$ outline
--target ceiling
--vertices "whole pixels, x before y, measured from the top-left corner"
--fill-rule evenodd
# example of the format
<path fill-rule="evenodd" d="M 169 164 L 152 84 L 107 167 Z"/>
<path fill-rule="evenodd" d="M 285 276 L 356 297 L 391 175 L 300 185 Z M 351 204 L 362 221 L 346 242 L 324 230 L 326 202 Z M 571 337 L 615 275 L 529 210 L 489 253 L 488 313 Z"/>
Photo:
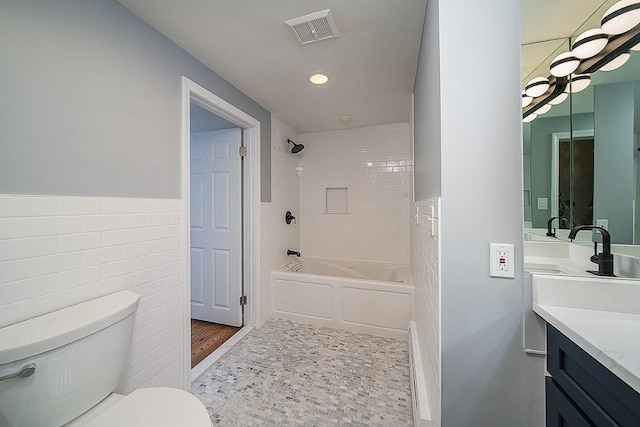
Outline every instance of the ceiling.
<path fill-rule="evenodd" d="M 404 122 L 409 120 L 411 95 L 414 83 L 427 0 L 394 1 L 386 0 L 183 0 L 118 0 L 122 4 L 258 103 L 300 133 Z M 331 8 L 341 37 L 301 46 L 284 21 Z M 307 77 L 318 70 L 329 75 L 329 82 L 322 86 L 313 86 Z M 345 122 L 339 117 L 350 116 L 350 120 Z"/>
<path fill-rule="evenodd" d="M 388 0 L 254 0 L 118 0 L 122 4 L 283 121 L 300 133 L 349 128 L 408 121 L 425 10 L 427 0 L 392 1 Z M 599 26 L 599 20 L 605 10 L 618 0 L 521 0 L 522 81 L 549 74 L 547 65 L 558 54 L 569 49 L 567 39 L 578 32 Z M 301 46 L 284 20 L 331 8 L 341 37 Z M 308 76 L 317 71 L 327 73 L 330 79 L 326 85 L 314 86 L 308 82 Z M 341 121 L 340 116 L 350 116 L 350 121 Z"/>

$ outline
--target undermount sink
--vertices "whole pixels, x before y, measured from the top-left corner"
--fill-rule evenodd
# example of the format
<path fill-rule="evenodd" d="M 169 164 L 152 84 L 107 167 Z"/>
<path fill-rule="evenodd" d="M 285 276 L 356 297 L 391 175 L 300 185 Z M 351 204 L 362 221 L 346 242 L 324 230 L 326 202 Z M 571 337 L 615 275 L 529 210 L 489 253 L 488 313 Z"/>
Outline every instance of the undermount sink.
<path fill-rule="evenodd" d="M 524 268 L 526 272 L 548 274 L 571 275 L 582 275 L 586 272 L 578 268 L 573 268 L 566 263 L 561 263 L 553 262 L 551 259 L 547 260 L 551 262 L 545 262 L 544 258 L 536 257 L 529 257 L 529 261 L 525 260 Z"/>
<path fill-rule="evenodd" d="M 525 264 L 525 270 L 534 273 L 538 273 L 561 274 L 570 274 L 570 272 L 563 270 L 559 266 L 539 264 Z"/>
<path fill-rule="evenodd" d="M 537 241 L 556 242 L 560 242 L 559 240 L 553 237 L 549 237 L 545 235 L 538 234 L 529 232 L 525 232 L 524 235 L 524 240 L 527 241 Z"/>

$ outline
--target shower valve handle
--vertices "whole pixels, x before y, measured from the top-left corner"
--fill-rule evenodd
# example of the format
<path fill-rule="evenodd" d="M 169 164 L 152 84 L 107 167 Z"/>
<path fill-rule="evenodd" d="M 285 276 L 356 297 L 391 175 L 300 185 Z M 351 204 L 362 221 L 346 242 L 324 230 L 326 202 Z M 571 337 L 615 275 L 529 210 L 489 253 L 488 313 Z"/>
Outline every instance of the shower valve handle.
<path fill-rule="evenodd" d="M 287 211 L 285 215 L 285 218 L 286 224 L 291 224 L 292 220 L 293 221 L 295 225 L 296 222 L 295 221 L 296 217 L 292 215 L 291 211 Z"/>

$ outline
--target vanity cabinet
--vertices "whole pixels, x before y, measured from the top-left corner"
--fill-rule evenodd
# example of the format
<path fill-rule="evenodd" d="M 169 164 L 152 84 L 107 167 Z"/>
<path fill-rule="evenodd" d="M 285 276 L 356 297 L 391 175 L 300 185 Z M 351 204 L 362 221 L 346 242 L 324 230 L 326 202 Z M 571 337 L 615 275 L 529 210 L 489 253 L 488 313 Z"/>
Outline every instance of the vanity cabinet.
<path fill-rule="evenodd" d="M 591 426 L 603 427 L 614 426 L 640 426 L 640 394 L 552 326 L 547 323 L 547 370 L 551 376 L 546 378 L 545 384 L 546 396 L 546 427 L 574 426 Z"/>

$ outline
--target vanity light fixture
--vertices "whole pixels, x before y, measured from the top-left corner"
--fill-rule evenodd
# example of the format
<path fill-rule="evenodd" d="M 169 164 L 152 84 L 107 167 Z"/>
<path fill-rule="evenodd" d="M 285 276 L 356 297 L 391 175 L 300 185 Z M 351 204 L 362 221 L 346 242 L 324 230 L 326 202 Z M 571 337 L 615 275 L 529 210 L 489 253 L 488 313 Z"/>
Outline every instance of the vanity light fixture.
<path fill-rule="evenodd" d="M 571 52 L 564 52 L 554 58 L 550 66 L 550 72 L 553 76 L 558 77 L 565 77 L 572 73 L 577 69 L 580 64 L 580 60 Z"/>
<path fill-rule="evenodd" d="M 633 0 L 621 0 L 608 9 L 603 16 L 601 20 L 601 26 L 604 31 L 609 34 L 616 35 L 624 33 L 630 30 L 640 24 L 640 2 Z"/>
<path fill-rule="evenodd" d="M 599 70 L 606 71 L 612 71 L 624 65 L 630 58 L 630 50 L 640 51 L 640 0 L 620 0 L 605 13 L 601 21 L 602 29 L 594 29 L 588 30 L 578 36 L 572 44 L 572 51 L 563 53 L 554 58 L 550 66 L 550 76 L 546 78 L 542 77 L 537 77 L 529 81 L 525 86 L 522 96 L 522 110 L 524 123 L 530 122 L 540 115 L 548 111 L 553 105 L 557 105 L 565 101 L 570 94 L 583 91 L 590 85 L 592 73 Z"/>
<path fill-rule="evenodd" d="M 586 31 L 577 37 L 573 43 L 572 48 L 572 52 L 577 58 L 584 59 L 593 57 L 602 51 L 608 43 L 608 36 L 605 32 L 598 28 L 599 29 L 591 29 Z"/>
<path fill-rule="evenodd" d="M 322 85 L 328 82 L 329 79 L 327 75 L 320 73 L 316 73 L 310 76 L 309 77 L 309 81 L 314 84 L 317 85 Z"/>
<path fill-rule="evenodd" d="M 565 101 L 568 97 L 568 93 L 567 92 L 563 92 L 551 100 L 549 102 L 550 105 L 558 105 Z"/>
<path fill-rule="evenodd" d="M 525 87 L 525 94 L 530 97 L 535 98 L 542 95 L 547 92 L 550 86 L 548 78 L 543 77 L 536 77 L 528 82 Z"/>
<path fill-rule="evenodd" d="M 590 75 L 586 74 L 573 76 L 569 85 L 569 89 L 571 93 L 577 93 L 582 91 L 588 87 L 590 83 L 591 79 Z"/>
<path fill-rule="evenodd" d="M 601 71 L 612 71 L 620 67 L 626 63 L 628 61 L 630 57 L 630 53 L 626 52 L 623 52 L 612 60 L 600 68 Z"/>
<path fill-rule="evenodd" d="M 535 113 L 539 116 L 544 114 L 548 112 L 552 107 L 553 106 L 549 103 L 547 103 L 535 111 Z"/>

